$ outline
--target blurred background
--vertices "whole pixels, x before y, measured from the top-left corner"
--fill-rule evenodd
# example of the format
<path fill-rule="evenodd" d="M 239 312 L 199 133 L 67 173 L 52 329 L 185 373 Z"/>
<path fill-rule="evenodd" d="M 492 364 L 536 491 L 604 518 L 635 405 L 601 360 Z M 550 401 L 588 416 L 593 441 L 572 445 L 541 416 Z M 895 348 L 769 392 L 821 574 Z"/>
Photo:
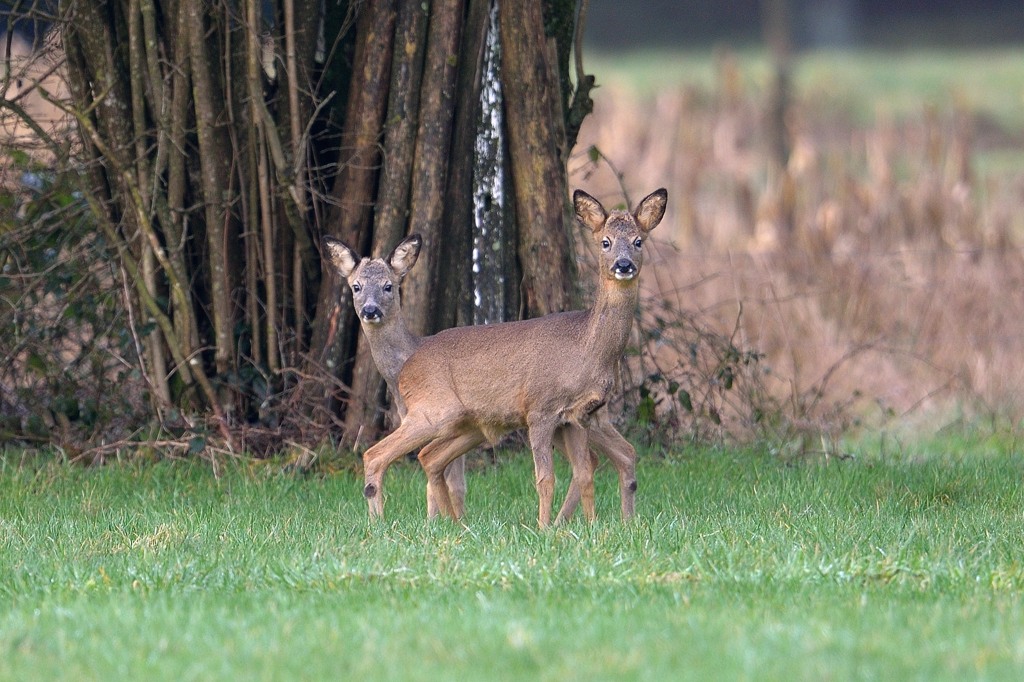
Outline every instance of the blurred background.
<path fill-rule="evenodd" d="M 793 43 L 800 48 L 841 48 L 931 46 L 938 47 L 1016 45 L 1024 38 L 1024 6 L 1013 0 L 982 0 L 975 2 L 960 0 L 911 0 L 897 3 L 878 0 L 788 0 Z M 589 49 L 615 52 L 636 50 L 640 47 L 708 47 L 724 41 L 736 46 L 756 46 L 762 43 L 765 9 L 772 6 L 771 0 L 726 0 L 715 2 L 652 0 L 623 3 L 610 0 L 593 0 L 589 4 L 586 41 Z"/>
<path fill-rule="evenodd" d="M 650 363 L 640 368 L 652 425 L 702 414 L 696 425 L 764 428 L 767 415 L 785 412 L 799 449 L 870 425 L 875 433 L 926 433 L 963 426 L 1017 430 L 1022 415 L 1021 386 L 1024 375 L 1024 263 L 1021 256 L 1024 210 L 1024 4 L 1007 1 L 915 0 L 896 4 L 871 0 L 686 2 L 593 0 L 586 15 L 584 65 L 597 79 L 594 113 L 585 123 L 570 166 L 570 184 L 631 204 L 659 185 L 669 188 L 670 204 L 644 309 Z"/>

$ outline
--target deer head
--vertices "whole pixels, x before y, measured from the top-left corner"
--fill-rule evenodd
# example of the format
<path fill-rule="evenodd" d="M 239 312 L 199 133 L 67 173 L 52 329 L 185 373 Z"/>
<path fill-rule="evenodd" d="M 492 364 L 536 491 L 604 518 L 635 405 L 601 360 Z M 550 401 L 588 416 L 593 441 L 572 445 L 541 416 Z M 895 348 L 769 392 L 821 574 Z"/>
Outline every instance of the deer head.
<path fill-rule="evenodd" d="M 607 212 L 599 201 L 582 190 L 575 190 L 573 200 L 577 221 L 590 230 L 600 246 L 599 261 L 599 272 L 603 281 L 630 282 L 635 279 L 642 265 L 642 247 L 648 233 L 659 224 L 664 214 L 667 203 L 667 191 L 662 187 L 643 199 L 632 213 L 624 210 L 614 210 Z"/>
<path fill-rule="evenodd" d="M 349 247 L 339 240 L 329 236 L 323 237 L 322 244 L 329 260 L 347 282 L 352 292 L 354 305 L 361 322 L 368 325 L 378 325 L 390 318 L 399 307 L 399 288 L 403 279 L 416 263 L 422 244 L 422 238 L 414 233 L 399 243 L 387 258 L 361 258 Z"/>

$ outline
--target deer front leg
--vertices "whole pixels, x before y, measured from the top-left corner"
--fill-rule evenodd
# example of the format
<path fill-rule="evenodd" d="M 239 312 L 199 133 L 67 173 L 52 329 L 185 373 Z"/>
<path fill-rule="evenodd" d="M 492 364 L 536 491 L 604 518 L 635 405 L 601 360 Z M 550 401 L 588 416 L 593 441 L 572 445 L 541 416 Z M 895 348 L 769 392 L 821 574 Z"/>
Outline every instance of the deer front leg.
<path fill-rule="evenodd" d="M 444 482 L 449 498 L 458 518 L 464 514 L 466 489 L 465 474 L 465 455 L 452 461 L 444 471 Z M 439 511 L 432 485 L 428 477 L 427 488 L 427 514 L 429 519 L 433 519 L 438 515 Z"/>
<path fill-rule="evenodd" d="M 556 523 L 566 522 L 571 519 L 580 502 L 581 496 L 580 487 L 575 477 L 570 482 L 565 498 L 556 518 Z M 554 441 L 555 447 L 566 455 L 571 464 L 572 460 L 561 429 L 557 429 L 555 434 Z M 592 450 L 587 450 L 590 462 L 591 479 L 596 471 L 598 463 L 597 457 Z"/>
<path fill-rule="evenodd" d="M 396 430 L 367 450 L 363 457 L 364 467 L 364 497 L 367 499 L 370 519 L 382 518 L 384 505 L 383 490 L 383 476 L 390 465 L 405 454 L 421 446 L 432 438 L 437 428 L 428 423 L 418 423 L 407 419 Z"/>
<path fill-rule="evenodd" d="M 555 433 L 555 442 L 561 442 L 561 447 L 569 459 L 572 470 L 572 478 L 564 503 L 555 520 L 556 524 L 567 522 L 575 510 L 577 501 L 582 501 L 585 515 L 590 523 L 596 519 L 593 478 L 597 460 L 591 456 L 588 450 L 588 440 L 587 431 L 579 425 L 567 424 L 560 427 Z"/>
<path fill-rule="evenodd" d="M 551 522 L 551 512 L 555 482 L 555 475 L 552 457 L 552 440 L 556 424 L 549 421 L 537 421 L 528 426 L 529 438 L 533 454 L 535 471 L 535 485 L 538 493 L 539 503 L 538 524 L 540 528 L 547 528 Z"/>

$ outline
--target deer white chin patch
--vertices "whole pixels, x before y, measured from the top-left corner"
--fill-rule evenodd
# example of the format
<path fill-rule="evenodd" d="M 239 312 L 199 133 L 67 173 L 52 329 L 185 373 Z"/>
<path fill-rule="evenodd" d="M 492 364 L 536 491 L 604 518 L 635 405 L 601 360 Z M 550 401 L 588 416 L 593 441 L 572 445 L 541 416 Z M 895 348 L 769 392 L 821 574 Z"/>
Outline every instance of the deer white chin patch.
<path fill-rule="evenodd" d="M 377 316 L 379 317 L 369 317 L 361 316 L 362 321 L 368 324 L 375 325 L 381 324 L 383 321 L 383 317 Z"/>
<path fill-rule="evenodd" d="M 633 279 L 636 275 L 636 271 L 634 270 L 629 272 L 623 273 L 625 272 L 616 271 L 613 276 L 618 280 L 629 280 Z"/>

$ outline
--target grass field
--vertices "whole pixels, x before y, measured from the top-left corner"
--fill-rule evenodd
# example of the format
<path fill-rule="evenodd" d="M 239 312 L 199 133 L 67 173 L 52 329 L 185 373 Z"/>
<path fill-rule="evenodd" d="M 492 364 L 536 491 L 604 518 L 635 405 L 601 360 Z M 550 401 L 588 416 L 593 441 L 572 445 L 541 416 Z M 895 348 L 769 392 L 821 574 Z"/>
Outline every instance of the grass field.
<path fill-rule="evenodd" d="M 637 520 L 625 526 L 618 521 L 612 472 L 599 471 L 599 522 L 537 532 L 529 457 L 502 454 L 500 466 L 481 465 L 470 474 L 467 527 L 422 520 L 423 475 L 412 464 L 395 467 L 388 478 L 387 523 L 369 526 L 357 476 L 350 473 L 300 477 L 271 464 L 233 465 L 218 479 L 201 463 L 123 464 L 94 469 L 24 462 L 9 454 L 0 473 L 0 679 L 591 679 L 1019 679 L 1024 670 L 1024 497 L 1020 485 L 1024 459 L 1012 444 L 947 442 L 911 453 L 888 446 L 843 461 L 784 463 L 763 452 L 707 449 L 641 459 Z"/>
<path fill-rule="evenodd" d="M 973 49 L 956 50 L 904 49 L 821 50 L 798 53 L 793 60 L 793 86 L 797 96 L 832 112 L 840 111 L 862 125 L 871 125 L 879 113 L 899 117 L 919 115 L 924 107 L 945 107 L 951 105 L 973 112 L 1006 128 L 1024 127 L 1024 60 L 1020 48 Z M 586 70 L 596 75 L 598 84 L 627 84 L 642 96 L 688 86 L 711 92 L 718 86 L 721 55 L 730 55 L 745 86 L 758 92 L 768 89 L 772 71 L 765 52 L 757 50 L 642 50 L 609 54 L 595 47 L 586 57 Z"/>

